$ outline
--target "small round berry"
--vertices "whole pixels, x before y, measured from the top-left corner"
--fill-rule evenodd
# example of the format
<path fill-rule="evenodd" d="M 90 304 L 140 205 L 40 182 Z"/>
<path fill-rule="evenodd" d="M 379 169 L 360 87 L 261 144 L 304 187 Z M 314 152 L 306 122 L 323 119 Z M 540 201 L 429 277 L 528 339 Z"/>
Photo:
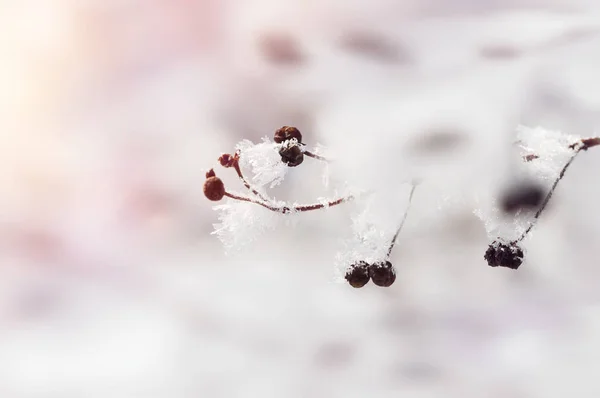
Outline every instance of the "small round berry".
<path fill-rule="evenodd" d="M 517 270 L 522 263 L 524 255 L 523 250 L 515 243 L 506 244 L 495 240 L 493 243 L 489 245 L 485 253 L 484 258 L 490 267 L 504 267 Z"/>
<path fill-rule="evenodd" d="M 284 126 L 278 129 L 277 129 L 274 135 L 274 143 L 281 143 L 288 140 L 295 138 L 300 144 L 302 141 L 302 135 L 299 130 L 295 127 L 291 126 Z"/>
<path fill-rule="evenodd" d="M 204 183 L 203 190 L 204 194 L 209 200 L 214 201 L 220 201 L 225 194 L 225 189 L 224 184 L 221 179 L 213 175 L 207 178 Z"/>
<path fill-rule="evenodd" d="M 543 188 L 538 183 L 521 183 L 514 186 L 507 190 L 502 196 L 500 202 L 502 210 L 506 213 L 514 213 L 521 209 L 525 210 L 538 208 L 541 204 L 545 195 Z"/>
<path fill-rule="evenodd" d="M 356 288 L 360 288 L 364 286 L 369 282 L 370 278 L 368 269 L 369 267 L 367 263 L 363 261 L 353 264 L 348 270 L 345 275 L 345 278 L 352 287 Z"/>
<path fill-rule="evenodd" d="M 233 156 L 229 154 L 224 154 L 220 156 L 218 160 L 221 165 L 226 168 L 232 167 L 236 158 Z"/>
<path fill-rule="evenodd" d="M 284 147 L 280 149 L 279 153 L 283 162 L 290 167 L 295 167 L 301 164 L 304 159 L 304 155 L 302 151 L 299 146 L 295 145 L 292 146 Z"/>
<path fill-rule="evenodd" d="M 384 262 L 380 262 L 373 264 L 369 267 L 369 273 L 371 278 L 376 285 L 382 287 L 389 287 L 395 282 L 396 278 L 396 274 L 395 269 L 389 260 Z"/>

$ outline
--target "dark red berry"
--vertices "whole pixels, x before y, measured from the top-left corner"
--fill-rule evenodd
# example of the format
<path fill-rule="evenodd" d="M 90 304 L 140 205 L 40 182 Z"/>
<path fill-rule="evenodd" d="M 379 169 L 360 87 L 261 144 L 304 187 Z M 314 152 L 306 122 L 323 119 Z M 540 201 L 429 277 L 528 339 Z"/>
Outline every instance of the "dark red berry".
<path fill-rule="evenodd" d="M 360 288 L 367 284 L 370 280 L 369 271 L 369 266 L 365 261 L 361 261 L 354 264 L 346 271 L 345 278 L 352 287 L 356 288 Z"/>
<path fill-rule="evenodd" d="M 523 250 L 515 243 L 506 244 L 495 240 L 493 243 L 489 245 L 484 257 L 490 267 L 504 267 L 517 270 L 522 263 L 524 255 Z"/>
<path fill-rule="evenodd" d="M 291 126 L 284 126 L 278 129 L 277 129 L 274 135 L 274 143 L 281 143 L 288 140 L 295 138 L 300 144 L 302 141 L 302 135 L 299 130 L 295 127 Z"/>
<path fill-rule="evenodd" d="M 590 148 L 595 146 L 600 145 L 600 137 L 595 137 L 591 138 L 586 138 L 579 141 L 570 145 L 569 146 L 570 149 L 576 149 L 581 143 L 581 150 L 586 150 Z"/>
<path fill-rule="evenodd" d="M 303 162 L 304 155 L 300 147 L 296 145 L 286 147 L 285 146 L 280 149 L 279 153 L 283 162 L 290 167 L 295 167 L 299 165 Z"/>
<path fill-rule="evenodd" d="M 503 211 L 507 213 L 514 213 L 520 210 L 526 210 L 537 209 L 541 204 L 545 196 L 545 191 L 538 183 L 520 183 L 508 189 L 502 196 L 500 200 L 500 204 Z"/>
<path fill-rule="evenodd" d="M 382 287 L 389 287 L 395 282 L 396 278 L 396 274 L 395 269 L 389 261 L 375 263 L 369 266 L 369 273 L 371 278 L 376 285 Z"/>
<path fill-rule="evenodd" d="M 590 148 L 595 146 L 600 145 L 600 137 L 596 137 L 592 138 L 582 139 L 581 141 L 583 145 L 581 149 L 586 150 Z"/>
<path fill-rule="evenodd" d="M 236 159 L 235 157 L 229 154 L 224 154 L 220 156 L 218 160 L 222 166 L 227 168 L 232 167 Z"/>
<path fill-rule="evenodd" d="M 207 178 L 204 183 L 203 190 L 204 194 L 209 200 L 214 201 L 218 201 L 222 199 L 225 194 L 225 188 L 223 183 L 221 179 L 215 176 L 213 171 L 212 175 Z"/>

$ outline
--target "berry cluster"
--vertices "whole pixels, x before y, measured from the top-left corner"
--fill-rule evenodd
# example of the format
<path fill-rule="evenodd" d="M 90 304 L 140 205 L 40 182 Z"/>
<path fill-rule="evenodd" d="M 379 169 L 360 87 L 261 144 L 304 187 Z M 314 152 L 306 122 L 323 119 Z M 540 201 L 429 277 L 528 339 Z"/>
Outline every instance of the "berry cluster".
<path fill-rule="evenodd" d="M 363 261 L 359 261 L 351 265 L 347 270 L 344 277 L 347 282 L 354 288 L 360 288 L 365 286 L 371 279 L 375 285 L 382 287 L 389 287 L 396 281 L 396 272 L 395 268 L 389 260 L 400 233 L 405 223 L 412 200 L 416 186 L 414 184 L 409 192 L 408 204 L 406 208 L 401 221 L 391 242 L 388 247 L 386 259 L 370 263 Z"/>
<path fill-rule="evenodd" d="M 317 210 L 334 206 L 355 199 L 351 196 L 336 198 L 326 202 L 303 205 L 281 204 L 263 194 L 247 180 L 240 165 L 240 159 L 243 154 L 240 150 L 233 154 L 222 154 L 218 159 L 219 164 L 225 168 L 233 168 L 246 189 L 250 192 L 251 196 L 243 196 L 227 191 L 221 179 L 217 177 L 213 169 L 208 172 L 204 184 L 204 194 L 210 201 L 219 201 L 224 197 L 239 201 L 252 203 L 263 207 L 271 211 L 286 214 L 294 212 L 303 212 Z M 289 167 L 295 167 L 303 163 L 305 155 L 320 161 L 329 162 L 326 158 L 306 150 L 302 141 L 302 135 L 296 127 L 284 126 L 276 130 L 273 138 L 275 143 L 274 150 L 278 151 L 282 162 Z"/>
<path fill-rule="evenodd" d="M 515 215 L 522 211 L 535 210 L 532 221 L 522 234 L 515 240 L 507 241 L 499 237 L 490 244 L 483 256 L 489 266 L 518 269 L 524 261 L 524 252 L 520 244 L 534 227 L 568 168 L 578 154 L 600 144 L 600 137 L 581 139 L 564 148 L 568 151 L 572 151 L 572 155 L 560 171 L 560 172 L 547 194 L 537 182 L 523 182 L 514 186 L 500 197 L 500 207 L 506 214 Z M 275 201 L 263 191 L 253 186 L 245 176 L 239 162 L 244 153 L 239 148 L 234 154 L 223 154 L 218 159 L 219 164 L 225 169 L 233 169 L 248 192 L 246 195 L 235 194 L 226 190 L 224 183 L 211 168 L 207 173 L 203 188 L 205 196 L 212 201 L 219 201 L 225 197 L 238 201 L 255 204 L 273 212 L 284 214 L 312 211 L 328 208 L 352 200 L 353 196 L 340 197 L 325 201 L 319 201 L 312 204 L 301 205 Z M 377 286 L 390 287 L 396 281 L 396 270 L 389 260 L 393 249 L 407 216 L 415 188 L 413 184 L 410 194 L 409 201 L 399 226 L 390 244 L 385 258 L 372 262 L 358 260 L 349 265 L 344 276 L 349 285 L 355 288 L 361 288 L 371 280 Z M 307 150 L 301 132 L 294 126 L 283 126 L 275 131 L 272 145 L 280 157 L 282 163 L 291 168 L 297 167 L 303 163 L 305 156 L 324 162 L 329 162 L 328 159 Z M 535 153 L 530 153 L 523 157 L 523 162 L 537 162 L 541 156 Z"/>
<path fill-rule="evenodd" d="M 524 255 L 523 251 L 516 243 L 512 242 L 507 244 L 499 241 L 495 241 L 487 247 L 484 257 L 485 259 L 491 267 L 504 267 L 517 270 L 522 263 Z"/>
<path fill-rule="evenodd" d="M 375 285 L 382 287 L 389 287 L 396 281 L 396 272 L 394 267 L 391 262 L 386 260 L 370 264 L 364 261 L 360 261 L 350 266 L 345 275 L 346 280 L 353 288 L 360 288 L 366 285 L 371 279 Z"/>

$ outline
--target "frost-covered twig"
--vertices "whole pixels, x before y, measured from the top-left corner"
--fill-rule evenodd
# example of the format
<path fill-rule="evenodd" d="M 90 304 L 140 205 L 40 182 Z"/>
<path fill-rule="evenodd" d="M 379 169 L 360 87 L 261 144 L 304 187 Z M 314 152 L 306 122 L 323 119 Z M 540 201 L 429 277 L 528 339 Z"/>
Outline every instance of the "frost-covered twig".
<path fill-rule="evenodd" d="M 273 187 L 281 182 L 288 171 L 301 165 L 307 156 L 326 163 L 330 162 L 329 158 L 305 149 L 300 131 L 296 127 L 284 126 L 276 130 L 272 142 L 267 138 L 257 145 L 245 139 L 237 145 L 235 154 L 223 154 L 218 161 L 224 167 L 233 169 L 247 191 L 247 195 L 235 193 L 226 190 L 223 182 L 212 169 L 205 175 L 204 194 L 209 200 L 218 201 L 226 197 L 231 199 L 227 204 L 216 206 L 221 223 L 215 225 L 215 231 L 227 249 L 234 249 L 253 240 L 258 232 L 277 225 L 277 214 L 288 215 L 324 209 L 336 206 L 355 199 L 354 194 L 303 205 L 276 200 L 268 195 L 266 185 Z M 514 216 L 511 223 L 497 222 L 498 209 L 493 200 L 492 219 L 485 219 L 489 237 L 497 237 L 489 246 L 484 256 L 490 266 L 517 269 L 523 262 L 524 252 L 520 245 L 537 223 L 570 165 L 581 151 L 600 145 L 600 137 L 582 139 L 576 136 L 564 135 L 540 129 L 520 128 L 518 144 L 524 153 L 521 160 L 529 165 L 538 181 L 518 184 L 502 196 L 500 210 Z M 369 220 L 353 223 L 358 239 L 354 242 L 357 246 L 348 248 L 347 255 L 338 255 L 345 270 L 345 279 L 352 287 L 361 288 L 371 281 L 377 286 L 388 287 L 396 281 L 396 271 L 390 260 L 392 253 L 408 215 L 417 183 L 413 181 L 410 188 L 407 205 L 395 231 L 383 231 Z M 536 209 L 529 222 L 525 224 L 526 219 L 519 219 L 523 209 Z M 376 197 L 390 199 L 388 193 L 368 192 Z M 548 191 L 544 187 L 542 180 L 553 181 Z M 266 212 L 254 211 L 254 205 L 270 211 Z M 251 178 L 244 174 L 246 169 L 251 169 Z M 392 212 L 384 209 L 386 217 Z M 394 232 L 392 240 L 387 239 Z M 399 185 L 403 181 L 393 181 Z"/>
<path fill-rule="evenodd" d="M 353 288 L 360 288 L 365 286 L 371 279 L 375 285 L 382 287 L 389 287 L 396 281 L 396 272 L 395 268 L 391 262 L 390 257 L 399 235 L 404 225 L 411 206 L 413 195 L 416 187 L 413 183 L 410 190 L 408 201 L 401 220 L 391 241 L 385 256 L 382 260 L 375 261 L 370 263 L 363 260 L 357 262 L 350 265 L 346 272 L 344 277 Z"/>
<path fill-rule="evenodd" d="M 577 156 L 582 150 L 586 150 L 594 146 L 600 145 L 600 137 L 583 139 L 570 145 L 568 149 L 574 149 L 574 153 L 563 167 L 558 175 L 539 208 L 534 215 L 533 220 L 525 231 L 521 235 L 521 236 L 511 243 L 515 244 L 522 241 L 533 228 L 542 214 L 556 189 L 558 184 L 565 174 L 567 170 Z"/>
<path fill-rule="evenodd" d="M 218 160 L 222 166 L 228 168 L 233 167 L 237 174 L 239 178 L 247 189 L 251 191 L 255 195 L 259 198 L 264 201 L 270 201 L 265 196 L 253 187 L 252 187 L 243 174 L 240 167 L 239 163 L 240 151 L 236 151 L 235 155 L 225 154 L 221 155 Z"/>
<path fill-rule="evenodd" d="M 317 210 L 335 206 L 354 199 L 354 196 L 349 196 L 322 203 L 318 203 L 306 205 L 290 205 L 278 206 L 252 198 L 242 196 L 225 191 L 224 196 L 228 197 L 232 199 L 257 204 L 271 211 L 286 214 L 297 212 L 305 212 Z"/>
<path fill-rule="evenodd" d="M 228 154 L 222 154 L 218 160 L 222 167 L 234 169 L 238 177 L 246 188 L 252 193 L 253 197 L 243 196 L 226 191 L 222 180 L 216 176 L 212 168 L 207 174 L 204 189 L 205 195 L 209 200 L 218 201 L 225 197 L 240 201 L 256 204 L 274 212 L 285 214 L 318 210 L 335 206 L 354 199 L 352 195 L 312 204 L 302 205 L 281 204 L 261 192 L 250 183 L 243 173 L 240 164 L 240 159 L 243 154 L 239 148 L 234 155 Z M 296 167 L 302 163 L 304 154 L 323 161 L 328 161 L 322 156 L 300 150 L 302 135 L 296 127 L 284 126 L 275 132 L 274 139 L 280 156 L 282 162 L 291 167 Z"/>
<path fill-rule="evenodd" d="M 527 228 L 523 231 L 519 237 L 505 244 L 501 239 L 497 239 L 489 245 L 484 257 L 490 266 L 495 267 L 505 267 L 514 269 L 518 269 L 522 263 L 524 255 L 523 251 L 519 245 L 531 231 L 537 223 L 553 195 L 559 183 L 563 178 L 567 170 L 579 153 L 583 150 L 587 150 L 592 147 L 600 145 L 600 137 L 595 137 L 581 139 L 576 142 L 569 145 L 568 149 L 575 151 L 563 166 L 548 192 L 542 201 Z M 529 154 L 522 159 L 527 162 L 533 162 L 541 157 L 536 154 Z"/>
<path fill-rule="evenodd" d="M 216 175 L 212 168 L 206 175 L 206 179 L 203 188 L 205 196 L 212 201 L 220 201 L 223 197 L 227 197 L 236 200 L 255 204 L 263 207 L 271 211 L 283 214 L 288 214 L 296 212 L 305 212 L 318 210 L 335 206 L 354 199 L 353 195 L 343 197 L 328 201 L 304 205 L 277 205 L 274 200 L 243 196 L 226 191 L 223 181 Z M 254 193 L 254 188 L 249 188 L 250 191 Z"/>

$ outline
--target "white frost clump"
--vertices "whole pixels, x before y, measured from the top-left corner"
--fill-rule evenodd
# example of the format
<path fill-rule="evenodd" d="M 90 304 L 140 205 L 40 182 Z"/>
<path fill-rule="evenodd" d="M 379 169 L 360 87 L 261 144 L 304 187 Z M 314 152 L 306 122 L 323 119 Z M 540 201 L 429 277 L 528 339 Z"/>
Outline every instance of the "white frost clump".
<path fill-rule="evenodd" d="M 564 166 L 576 152 L 568 147 L 582 138 L 575 135 L 568 135 L 538 127 L 534 128 L 519 126 L 517 130 L 517 142 L 519 149 L 519 156 L 523 157 L 531 155 L 538 156 L 528 161 L 522 163 L 519 169 L 521 177 L 534 180 L 541 184 L 547 193 L 550 189 L 552 184 L 558 177 L 560 172 Z M 534 212 L 517 213 L 514 217 L 506 217 L 497 204 L 497 198 L 492 194 L 477 196 L 477 207 L 474 211 L 475 215 L 483 221 L 489 238 L 494 239 L 499 237 L 507 241 L 517 239 L 528 227 L 533 220 Z"/>
<path fill-rule="evenodd" d="M 499 237 L 507 242 L 517 239 L 527 228 L 531 221 L 531 217 L 524 217 L 519 214 L 513 219 L 506 219 L 497 205 L 496 198 L 485 198 L 488 200 L 482 200 L 482 197 L 477 197 L 478 206 L 473 212 L 484 224 L 487 234 L 489 239 L 493 240 Z"/>
<path fill-rule="evenodd" d="M 297 225 L 298 219 L 295 208 L 302 206 L 298 203 L 288 203 L 270 198 L 266 189 L 275 187 L 283 181 L 289 168 L 282 160 L 279 152 L 281 148 L 299 145 L 297 139 L 291 139 L 279 144 L 273 142 L 266 137 L 258 145 L 246 139 L 236 145 L 236 151 L 239 155 L 239 165 L 245 175 L 244 177 L 250 185 L 249 190 L 235 195 L 255 203 L 229 198 L 226 204 L 213 207 L 218 213 L 220 223 L 214 225 L 214 233 L 221 241 L 227 254 L 239 251 L 250 244 L 256 241 L 258 237 L 266 231 L 275 229 L 280 223 L 289 226 Z M 319 198 L 309 204 L 320 203 L 327 208 L 332 199 Z M 282 210 L 288 208 L 285 212 L 276 210 Z M 252 173 L 245 173 L 248 169 Z M 266 205 L 274 209 L 265 208 Z"/>
<path fill-rule="evenodd" d="M 236 145 L 236 150 L 241 151 L 240 164 L 241 168 L 251 168 L 253 175 L 251 182 L 258 187 L 263 187 L 268 185 L 272 188 L 278 185 L 283 181 L 289 168 L 281 161 L 281 157 L 278 150 L 281 145 L 270 141 L 266 136 L 261 143 L 255 144 L 248 140 L 244 140 Z"/>
<path fill-rule="evenodd" d="M 568 147 L 582 138 L 576 135 L 569 135 L 558 132 L 546 130 L 540 127 L 534 128 L 530 128 L 520 125 L 517 129 L 517 137 L 522 156 L 534 154 L 540 157 L 526 163 L 523 169 L 529 176 L 542 181 L 554 181 L 567 161 L 574 155 L 574 150 Z"/>
<path fill-rule="evenodd" d="M 266 209 L 261 208 L 255 204 L 230 200 L 226 204 L 214 206 L 214 209 L 220 214 L 218 216 L 220 223 L 214 225 L 215 230 L 212 234 L 216 234 L 221 241 L 227 254 L 239 251 L 255 241 L 264 232 L 274 229 L 278 224 L 281 214 L 272 212 Z"/>

